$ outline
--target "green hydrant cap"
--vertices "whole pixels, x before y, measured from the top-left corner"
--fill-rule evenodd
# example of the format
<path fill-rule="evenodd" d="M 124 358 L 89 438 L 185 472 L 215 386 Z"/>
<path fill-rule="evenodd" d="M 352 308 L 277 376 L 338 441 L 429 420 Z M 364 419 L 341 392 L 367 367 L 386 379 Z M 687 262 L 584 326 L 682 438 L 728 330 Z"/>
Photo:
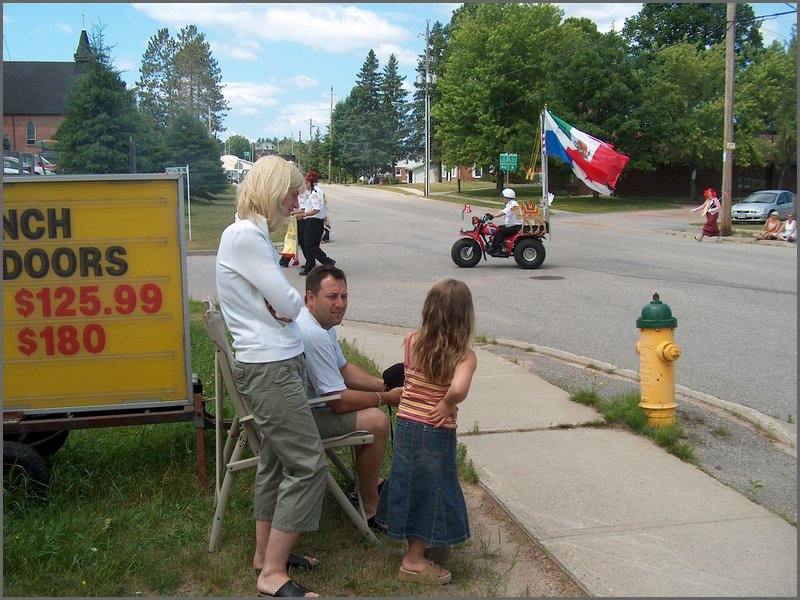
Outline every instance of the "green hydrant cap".
<path fill-rule="evenodd" d="M 661 302 L 657 293 L 653 294 L 653 301 L 642 309 L 641 317 L 635 322 L 638 329 L 650 329 L 673 328 L 677 327 L 677 319 L 673 317 L 669 306 Z"/>

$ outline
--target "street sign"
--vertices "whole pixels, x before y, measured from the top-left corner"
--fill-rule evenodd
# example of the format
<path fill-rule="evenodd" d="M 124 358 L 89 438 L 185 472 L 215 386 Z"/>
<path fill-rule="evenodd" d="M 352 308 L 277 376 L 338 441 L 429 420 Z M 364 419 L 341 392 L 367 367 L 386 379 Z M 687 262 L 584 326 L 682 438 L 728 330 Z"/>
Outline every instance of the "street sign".
<path fill-rule="evenodd" d="M 186 173 L 187 171 L 187 167 L 166 167 L 165 170 L 166 173 Z"/>
<path fill-rule="evenodd" d="M 501 153 L 500 158 L 499 166 L 500 170 L 504 170 L 508 171 L 512 170 L 516 170 L 517 162 L 517 154 Z"/>

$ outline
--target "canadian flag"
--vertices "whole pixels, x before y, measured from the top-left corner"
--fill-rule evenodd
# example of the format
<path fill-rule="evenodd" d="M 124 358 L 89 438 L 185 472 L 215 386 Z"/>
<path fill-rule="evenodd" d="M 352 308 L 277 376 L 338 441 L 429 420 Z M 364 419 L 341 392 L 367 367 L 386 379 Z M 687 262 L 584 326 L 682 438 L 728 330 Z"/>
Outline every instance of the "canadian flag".
<path fill-rule="evenodd" d="M 466 213 L 470 213 L 472 212 L 471 205 L 464 205 L 464 209 L 463 212 Z"/>

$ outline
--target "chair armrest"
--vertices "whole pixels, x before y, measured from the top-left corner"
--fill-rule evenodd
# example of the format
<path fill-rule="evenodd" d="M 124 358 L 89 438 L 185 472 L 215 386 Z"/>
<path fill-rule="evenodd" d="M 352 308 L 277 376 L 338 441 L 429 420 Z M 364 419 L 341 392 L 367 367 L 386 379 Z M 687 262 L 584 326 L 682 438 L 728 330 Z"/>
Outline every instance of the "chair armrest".
<path fill-rule="evenodd" d="M 324 396 L 308 399 L 309 404 L 316 404 L 325 402 L 325 403 L 340 399 L 341 399 L 341 394 L 334 394 L 330 395 Z"/>

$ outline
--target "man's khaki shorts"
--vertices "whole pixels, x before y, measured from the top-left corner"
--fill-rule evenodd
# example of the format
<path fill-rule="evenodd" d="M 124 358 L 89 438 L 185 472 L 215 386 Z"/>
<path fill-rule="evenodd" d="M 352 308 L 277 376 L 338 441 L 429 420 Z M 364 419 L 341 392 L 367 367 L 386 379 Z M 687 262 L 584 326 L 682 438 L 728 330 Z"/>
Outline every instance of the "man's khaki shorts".
<path fill-rule="evenodd" d="M 320 436 L 323 440 L 327 438 L 343 435 L 356 431 L 356 412 L 340 413 L 336 413 L 326 406 L 312 409 L 312 414 L 316 423 Z"/>

